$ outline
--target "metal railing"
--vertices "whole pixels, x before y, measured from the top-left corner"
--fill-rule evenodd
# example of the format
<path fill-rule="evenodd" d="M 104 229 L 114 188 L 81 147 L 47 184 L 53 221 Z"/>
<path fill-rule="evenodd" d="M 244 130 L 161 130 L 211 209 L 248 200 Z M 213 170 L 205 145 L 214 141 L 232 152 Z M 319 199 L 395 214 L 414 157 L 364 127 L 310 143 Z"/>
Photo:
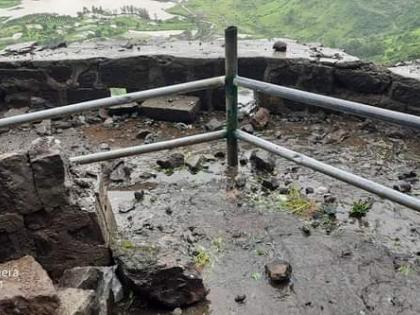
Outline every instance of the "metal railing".
<path fill-rule="evenodd" d="M 74 157 L 69 158 L 72 163 L 85 164 L 142 154 L 223 139 L 227 139 L 227 158 L 229 167 L 238 167 L 238 140 L 245 141 L 279 156 L 367 191 L 420 212 L 420 200 L 349 172 L 337 168 L 244 132 L 238 129 L 238 86 L 305 104 L 342 112 L 363 117 L 378 119 L 405 126 L 420 129 L 420 117 L 326 96 L 316 94 L 250 79 L 238 76 L 237 27 L 228 27 L 225 32 L 225 76 L 213 78 L 164 87 L 86 102 L 0 119 L 0 128 L 8 127 L 90 110 L 114 106 L 145 99 L 225 86 L 227 126 L 225 130 L 207 133 L 144 145 Z"/>

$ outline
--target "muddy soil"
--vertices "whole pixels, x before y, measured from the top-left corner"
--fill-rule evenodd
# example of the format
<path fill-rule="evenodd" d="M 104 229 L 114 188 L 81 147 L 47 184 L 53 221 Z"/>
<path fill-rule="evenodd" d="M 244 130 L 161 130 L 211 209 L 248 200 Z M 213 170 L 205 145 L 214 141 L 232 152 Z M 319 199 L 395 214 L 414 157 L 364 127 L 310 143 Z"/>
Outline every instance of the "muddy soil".
<path fill-rule="evenodd" d="M 248 159 L 254 147 L 241 144 L 241 154 L 247 162 L 238 169 L 245 178 L 246 186 L 236 189 L 235 174 L 227 172 L 224 159 L 209 159 L 197 174 L 192 174 L 185 166 L 170 172 L 159 170 L 155 160 L 169 155 L 167 151 L 125 159 L 124 163 L 131 173 L 126 179 L 109 182 L 109 190 L 145 191 L 147 202 L 146 213 L 154 213 L 153 220 L 162 220 L 163 228 L 180 234 L 193 227 L 198 236 L 188 241 L 192 249 L 198 247 L 206 251 L 211 260 L 202 270 L 210 291 L 207 302 L 185 310 L 182 314 L 403 314 L 420 314 L 420 302 L 416 288 L 420 283 L 420 214 L 279 158 L 273 176 L 279 180 L 280 188 L 295 186 L 311 193 L 305 197 L 318 207 L 322 207 L 326 193 L 335 198 L 333 210 L 335 219 L 325 221 L 318 217 L 318 224 L 313 224 L 312 214 L 298 216 L 279 206 L 280 191 L 268 192 L 261 188 L 261 182 L 269 176 L 254 173 Z M 398 177 L 411 172 L 419 174 L 420 147 L 413 131 L 380 123 L 321 113 L 293 113 L 284 117 L 273 117 L 268 128 L 256 134 L 271 141 L 392 187 L 400 182 Z M 137 137 L 139 131 L 147 130 L 155 141 L 201 132 L 205 123 L 215 116 L 221 120 L 224 114 L 203 115 L 200 122 L 190 126 L 152 121 L 141 117 L 117 121 L 110 127 L 99 121 L 88 123 L 89 119 L 81 119 L 84 123 L 79 127 L 59 130 L 53 135 L 61 140 L 66 151 L 72 156 L 99 151 L 108 145 L 111 149 L 142 144 L 144 139 Z M 288 260 L 293 266 L 293 281 L 282 287 L 272 286 L 264 275 L 264 265 L 276 256 Z M 34 128 L 29 126 L 0 134 L 0 153 L 25 147 L 38 136 Z M 225 149 L 224 142 L 215 142 L 171 151 L 182 152 L 187 156 L 202 154 L 212 155 Z M 127 232 L 138 238 L 145 213 L 137 210 L 120 216 L 127 221 Z M 171 314 L 167 312 L 128 302 L 119 309 L 119 314 Z M 349 213 L 355 201 L 369 198 L 373 201 L 372 208 L 363 219 L 350 218 Z M 100 170 L 98 165 L 74 167 L 81 176 L 90 176 Z M 411 194 L 417 196 L 420 192 L 420 185 L 415 177 L 411 182 Z M 168 206 L 172 214 L 169 227 L 164 221 Z M 300 228 L 310 222 L 310 235 L 305 235 Z M 244 303 L 235 302 L 236 295 L 247 295 Z"/>

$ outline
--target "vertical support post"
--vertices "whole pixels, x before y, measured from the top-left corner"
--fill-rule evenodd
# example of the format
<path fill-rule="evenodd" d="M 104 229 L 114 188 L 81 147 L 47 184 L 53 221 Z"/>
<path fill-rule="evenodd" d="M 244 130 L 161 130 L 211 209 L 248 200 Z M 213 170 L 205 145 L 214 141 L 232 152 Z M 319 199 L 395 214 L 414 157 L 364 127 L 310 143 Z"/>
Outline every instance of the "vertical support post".
<path fill-rule="evenodd" d="M 237 37 L 237 27 L 232 26 L 225 29 L 225 70 L 226 80 L 225 84 L 226 102 L 227 128 L 227 158 L 229 167 L 238 167 L 238 141 L 236 137 L 235 132 L 238 127 L 238 88 L 234 83 L 234 79 L 237 75 L 238 71 L 238 60 Z"/>

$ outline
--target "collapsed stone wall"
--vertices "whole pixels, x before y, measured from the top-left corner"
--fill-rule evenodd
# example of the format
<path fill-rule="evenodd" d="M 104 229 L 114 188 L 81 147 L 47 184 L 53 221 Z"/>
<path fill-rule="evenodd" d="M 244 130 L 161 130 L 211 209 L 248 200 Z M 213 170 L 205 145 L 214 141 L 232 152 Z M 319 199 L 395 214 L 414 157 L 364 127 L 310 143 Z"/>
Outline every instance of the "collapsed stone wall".
<path fill-rule="evenodd" d="M 78 266 L 108 265 L 112 262 L 110 252 L 103 238 L 100 226 L 94 209 L 84 206 L 78 199 L 80 193 L 75 190 L 76 185 L 73 181 L 66 162 L 61 153 L 59 143 L 52 137 L 35 140 L 28 151 L 5 153 L 0 156 L 0 263 L 28 255 L 35 257 L 55 280 L 67 269 Z"/>
<path fill-rule="evenodd" d="M 26 106 L 34 109 L 64 105 L 109 96 L 111 87 L 126 88 L 129 92 L 142 90 L 211 77 L 224 74 L 224 59 L 217 57 L 201 58 L 177 57 L 169 55 L 143 55 L 139 56 L 109 59 L 105 58 L 93 58 L 77 60 L 43 61 L 0 61 L 0 110 L 18 106 Z M 240 75 L 256 79 L 365 103 L 385 108 L 419 114 L 420 81 L 400 76 L 383 67 L 360 61 L 329 61 L 287 58 L 261 57 L 246 57 L 239 60 Z M 224 109 L 224 92 L 222 88 L 212 91 L 192 93 L 200 97 L 203 109 Z M 261 95 L 261 104 L 277 112 L 285 109 L 278 106 L 279 99 Z M 297 107 L 291 102 L 281 103 L 293 109 Z"/>

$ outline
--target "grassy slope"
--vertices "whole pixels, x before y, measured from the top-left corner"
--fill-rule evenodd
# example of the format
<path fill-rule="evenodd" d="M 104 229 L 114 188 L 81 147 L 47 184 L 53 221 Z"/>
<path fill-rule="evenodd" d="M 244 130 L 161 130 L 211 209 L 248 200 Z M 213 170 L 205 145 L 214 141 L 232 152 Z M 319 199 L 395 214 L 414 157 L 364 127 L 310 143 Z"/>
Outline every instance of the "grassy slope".
<path fill-rule="evenodd" d="M 12 7 L 17 5 L 22 1 L 18 0 L 0 0 L 0 8 L 5 8 Z"/>
<path fill-rule="evenodd" d="M 382 0 L 242 0 L 188 0 L 186 6 L 195 13 L 206 17 L 215 24 L 219 30 L 230 24 L 237 24 L 243 32 L 272 37 L 287 36 L 308 41 L 319 41 L 331 46 L 346 48 L 351 53 L 377 61 L 390 62 L 407 59 L 420 58 L 420 2 L 416 0 L 402 0 L 396 1 Z"/>

